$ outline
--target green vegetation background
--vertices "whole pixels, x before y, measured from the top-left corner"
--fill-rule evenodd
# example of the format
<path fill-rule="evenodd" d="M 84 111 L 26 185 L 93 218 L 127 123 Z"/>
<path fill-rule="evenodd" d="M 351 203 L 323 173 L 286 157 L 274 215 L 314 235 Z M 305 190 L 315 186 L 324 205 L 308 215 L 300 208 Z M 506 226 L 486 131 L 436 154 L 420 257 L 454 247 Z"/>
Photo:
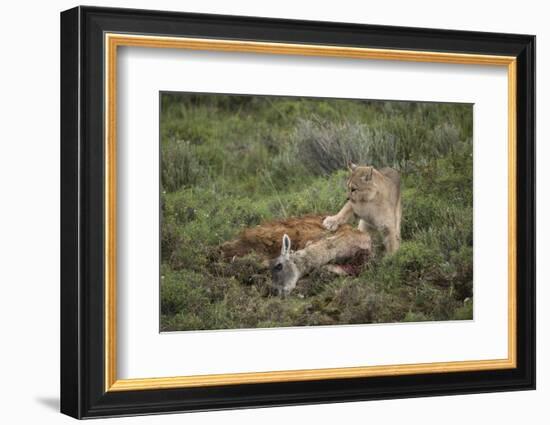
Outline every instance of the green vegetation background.
<path fill-rule="evenodd" d="M 473 314 L 472 283 L 473 266 L 472 189 L 472 105 L 251 96 L 175 94 L 162 93 L 161 102 L 161 331 L 267 327 L 471 319 Z M 395 167 L 401 171 L 403 204 L 402 246 L 394 256 L 383 257 L 378 239 L 375 258 L 355 277 L 337 277 L 317 272 L 300 282 L 291 296 L 284 299 L 269 294 L 269 272 L 261 269 L 258 259 L 252 256 L 227 263 L 220 260 L 216 249 L 219 244 L 236 236 L 240 230 L 267 220 L 307 214 L 335 214 L 345 202 L 346 163 L 348 159 L 360 164 Z"/>

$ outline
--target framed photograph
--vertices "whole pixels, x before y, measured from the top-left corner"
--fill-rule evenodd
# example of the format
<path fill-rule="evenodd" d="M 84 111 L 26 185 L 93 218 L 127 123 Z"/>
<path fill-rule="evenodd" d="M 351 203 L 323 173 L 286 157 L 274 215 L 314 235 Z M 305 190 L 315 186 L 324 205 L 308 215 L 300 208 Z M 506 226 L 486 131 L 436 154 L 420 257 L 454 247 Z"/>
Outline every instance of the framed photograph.
<path fill-rule="evenodd" d="M 534 128 L 535 36 L 119 9 L 79 7 L 61 13 L 61 257 L 61 412 L 79 418 L 535 389 L 535 142 Z"/>

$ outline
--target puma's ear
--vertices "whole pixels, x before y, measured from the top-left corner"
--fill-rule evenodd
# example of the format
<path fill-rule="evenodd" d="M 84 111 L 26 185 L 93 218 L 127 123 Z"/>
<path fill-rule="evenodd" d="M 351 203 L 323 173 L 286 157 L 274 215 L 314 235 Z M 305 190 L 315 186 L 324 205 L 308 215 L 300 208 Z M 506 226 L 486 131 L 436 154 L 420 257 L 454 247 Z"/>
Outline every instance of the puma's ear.
<path fill-rule="evenodd" d="M 373 167 L 366 167 L 368 168 L 365 176 L 365 180 L 370 180 L 372 177 L 373 171 Z"/>
<path fill-rule="evenodd" d="M 357 167 L 357 165 L 350 161 L 349 160 L 347 164 L 349 171 L 353 172 Z"/>
<path fill-rule="evenodd" d="M 373 167 L 365 167 L 365 171 L 364 173 L 361 177 L 364 181 L 368 182 L 371 178 L 372 180 L 372 170 L 375 168 Z"/>

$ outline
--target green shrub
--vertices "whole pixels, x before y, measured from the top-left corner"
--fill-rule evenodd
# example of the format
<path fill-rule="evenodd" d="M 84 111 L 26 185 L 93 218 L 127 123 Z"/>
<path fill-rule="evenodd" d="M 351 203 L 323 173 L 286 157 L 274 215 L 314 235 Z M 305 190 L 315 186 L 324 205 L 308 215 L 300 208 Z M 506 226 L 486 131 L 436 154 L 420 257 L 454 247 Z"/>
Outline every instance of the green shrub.
<path fill-rule="evenodd" d="M 199 182 L 201 178 L 205 177 L 204 171 L 201 167 L 196 154 L 195 147 L 188 142 L 179 140 L 162 147 L 161 158 L 161 183 L 164 190 L 172 192 L 184 187 L 188 187 Z"/>
<path fill-rule="evenodd" d="M 463 306 L 457 308 L 454 312 L 452 318 L 454 320 L 472 320 L 473 318 L 473 302 L 469 299 L 465 301 Z"/>

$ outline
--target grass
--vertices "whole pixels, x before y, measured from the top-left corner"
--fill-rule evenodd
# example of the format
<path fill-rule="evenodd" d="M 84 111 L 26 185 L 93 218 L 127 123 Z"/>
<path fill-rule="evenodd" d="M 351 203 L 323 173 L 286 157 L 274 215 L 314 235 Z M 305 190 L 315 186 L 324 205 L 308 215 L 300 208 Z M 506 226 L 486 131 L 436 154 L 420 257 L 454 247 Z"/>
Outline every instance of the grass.
<path fill-rule="evenodd" d="M 443 320 L 472 319 L 473 230 L 472 215 L 472 110 L 471 105 L 310 99 L 275 97 L 173 94 L 163 94 L 161 120 L 161 216 L 161 331 Z M 393 166 L 401 171 L 403 209 L 402 246 L 395 255 L 386 258 L 378 253 L 357 277 L 338 277 L 318 271 L 300 281 L 295 291 L 286 300 L 270 295 L 268 274 L 254 255 L 226 264 L 216 256 L 216 246 L 234 237 L 241 229 L 272 219 L 309 214 L 335 214 L 345 201 L 346 160 L 378 166 Z"/>

